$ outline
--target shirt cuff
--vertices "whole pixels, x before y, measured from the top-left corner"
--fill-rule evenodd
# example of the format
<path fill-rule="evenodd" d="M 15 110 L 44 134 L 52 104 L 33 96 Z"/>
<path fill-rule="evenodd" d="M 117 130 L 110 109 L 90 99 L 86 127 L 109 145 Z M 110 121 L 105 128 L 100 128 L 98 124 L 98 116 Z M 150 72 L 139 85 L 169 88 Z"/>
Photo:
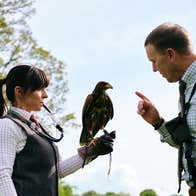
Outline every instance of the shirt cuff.
<path fill-rule="evenodd" d="M 158 123 L 154 125 L 151 126 L 153 126 L 155 130 L 157 130 L 163 125 L 164 121 L 164 120 L 165 119 L 161 118 L 159 123 Z"/>

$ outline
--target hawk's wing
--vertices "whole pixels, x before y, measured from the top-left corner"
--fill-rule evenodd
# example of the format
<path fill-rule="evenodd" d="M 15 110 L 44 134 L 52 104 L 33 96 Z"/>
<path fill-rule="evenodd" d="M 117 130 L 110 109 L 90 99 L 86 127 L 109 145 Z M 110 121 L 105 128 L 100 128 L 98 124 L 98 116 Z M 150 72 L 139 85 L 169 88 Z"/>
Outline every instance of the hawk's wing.
<path fill-rule="evenodd" d="M 92 106 L 91 107 L 93 100 L 93 95 L 91 94 L 89 95 L 88 95 L 83 106 L 82 115 L 82 126 L 83 126 L 80 138 L 80 145 L 83 145 L 87 143 L 90 136 L 88 128 L 89 118 L 88 120 L 89 116 L 90 109 Z"/>
<path fill-rule="evenodd" d="M 107 95 L 108 102 L 107 100 L 108 105 L 107 103 L 109 112 L 110 119 L 112 119 L 114 114 L 113 104 L 111 98 Z"/>

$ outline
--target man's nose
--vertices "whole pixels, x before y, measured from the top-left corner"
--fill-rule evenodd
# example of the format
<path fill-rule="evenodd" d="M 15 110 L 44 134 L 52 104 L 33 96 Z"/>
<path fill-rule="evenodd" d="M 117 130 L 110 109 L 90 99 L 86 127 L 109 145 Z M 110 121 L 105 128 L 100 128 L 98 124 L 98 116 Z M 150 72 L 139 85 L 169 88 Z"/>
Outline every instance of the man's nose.
<path fill-rule="evenodd" d="M 158 71 L 158 69 L 155 63 L 152 63 L 152 67 L 153 71 L 154 72 Z"/>

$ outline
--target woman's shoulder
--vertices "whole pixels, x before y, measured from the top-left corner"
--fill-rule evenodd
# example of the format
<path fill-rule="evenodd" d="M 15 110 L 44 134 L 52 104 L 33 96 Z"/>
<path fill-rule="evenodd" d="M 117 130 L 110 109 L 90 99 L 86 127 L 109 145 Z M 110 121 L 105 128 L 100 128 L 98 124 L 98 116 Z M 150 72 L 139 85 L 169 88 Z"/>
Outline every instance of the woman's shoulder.
<path fill-rule="evenodd" d="M 4 117 L 2 118 L 0 118 L 0 132 L 1 136 L 3 134 L 10 134 L 8 135 L 12 134 L 10 135 L 15 134 L 13 135 L 17 134 L 18 135 L 21 131 L 20 127 L 12 120 L 8 118 Z"/>
<path fill-rule="evenodd" d="M 1 117 L 3 118 L 0 118 L 0 126 L 10 126 L 8 125 L 13 126 L 15 124 L 14 121 L 9 118 L 5 117 Z"/>

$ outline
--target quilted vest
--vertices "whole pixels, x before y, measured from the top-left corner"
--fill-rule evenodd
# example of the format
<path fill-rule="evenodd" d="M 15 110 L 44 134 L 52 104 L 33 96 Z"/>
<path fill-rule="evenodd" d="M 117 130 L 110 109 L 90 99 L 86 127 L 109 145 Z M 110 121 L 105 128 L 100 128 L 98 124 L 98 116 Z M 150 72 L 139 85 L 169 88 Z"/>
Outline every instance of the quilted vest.
<path fill-rule="evenodd" d="M 24 123 L 19 120 L 12 117 L 11 119 L 20 126 L 21 126 L 27 136 L 26 144 L 22 150 L 16 154 L 16 156 L 14 164 L 12 177 L 15 187 L 18 196 L 58 196 L 58 151 L 56 146 L 52 142 L 47 140 L 47 139 L 40 136 L 35 133 Z"/>

